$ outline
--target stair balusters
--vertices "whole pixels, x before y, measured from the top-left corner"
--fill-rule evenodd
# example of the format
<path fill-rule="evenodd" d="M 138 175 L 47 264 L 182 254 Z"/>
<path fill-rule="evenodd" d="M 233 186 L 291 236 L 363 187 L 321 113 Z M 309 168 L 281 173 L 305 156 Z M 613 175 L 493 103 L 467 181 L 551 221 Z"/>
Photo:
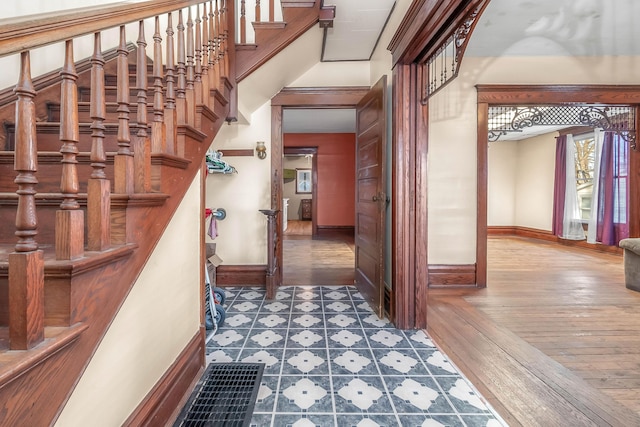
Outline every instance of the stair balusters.
<path fill-rule="evenodd" d="M 215 83 L 215 88 L 220 92 L 220 77 L 221 79 L 220 70 L 220 13 L 218 0 L 215 0 L 214 24 L 214 37 L 213 37 L 215 61 L 214 65 Z"/>
<path fill-rule="evenodd" d="M 179 9 L 178 13 L 177 36 L 177 91 L 176 102 L 177 124 L 182 125 L 187 124 L 187 112 L 186 89 L 186 58 L 185 35 L 185 28 L 183 18 L 183 11 Z M 179 150 L 177 150 L 177 155 L 182 155 Z"/>
<path fill-rule="evenodd" d="M 260 0 L 256 0 L 255 13 L 255 17 L 254 22 L 261 22 L 261 11 Z"/>
<path fill-rule="evenodd" d="M 197 4 L 196 8 L 195 31 L 195 76 L 194 80 L 195 106 L 197 108 L 202 105 L 203 101 L 202 97 L 203 93 L 202 74 L 202 32 L 199 6 Z M 202 123 L 200 114 L 195 114 L 195 126 L 197 129 L 201 129 Z"/>
<path fill-rule="evenodd" d="M 35 240 L 37 233 L 37 223 L 35 199 L 37 180 L 35 175 L 37 164 L 36 114 L 33 99 L 36 93 L 31 80 L 29 51 L 23 51 L 20 58 L 21 66 L 19 80 L 15 89 L 17 95 L 15 119 L 16 133 L 14 169 L 18 173 L 15 182 L 18 186 L 18 204 L 16 216 L 16 235 L 18 239 L 14 252 L 9 255 L 9 272 L 8 276 L 9 298 L 9 331 L 10 349 L 15 350 L 26 350 L 33 347 L 43 340 L 44 334 L 44 264 L 43 253 Z"/>
<path fill-rule="evenodd" d="M 164 153 L 166 140 L 164 133 L 164 110 L 163 87 L 163 72 L 162 49 L 162 40 L 160 33 L 159 17 L 155 16 L 155 31 L 153 37 L 154 42 L 153 71 L 153 86 L 154 90 L 153 101 L 153 120 L 151 124 L 151 153 Z"/>
<path fill-rule="evenodd" d="M 132 194 L 134 191 L 134 182 L 133 155 L 130 145 L 131 141 L 130 132 L 129 85 L 128 51 L 126 47 L 126 32 L 125 27 L 123 24 L 120 28 L 120 37 L 118 49 L 117 66 L 117 91 L 118 133 L 117 137 L 118 145 L 118 150 L 114 164 L 115 173 L 114 182 L 114 192 L 119 193 Z"/>
<path fill-rule="evenodd" d="M 172 21 L 172 13 L 168 13 L 168 21 L 166 45 L 166 62 L 166 104 L 164 116 L 165 120 L 166 153 L 172 155 L 176 153 L 177 117 L 176 106 L 175 83 L 175 63 L 174 40 L 174 33 Z"/>
<path fill-rule="evenodd" d="M 89 181 L 87 199 L 88 235 L 87 245 L 89 251 L 102 251 L 110 247 L 111 243 L 110 211 L 111 213 L 110 182 L 105 174 L 106 160 L 106 154 L 104 148 L 105 130 L 104 121 L 106 117 L 105 83 L 104 60 L 101 47 L 101 33 L 94 33 L 94 51 L 91 61 L 92 66 L 91 73 L 91 88 L 90 111 L 92 135 L 92 143 L 90 156 L 92 171 Z"/>
<path fill-rule="evenodd" d="M 228 46 L 229 42 L 228 15 L 227 0 L 221 0 L 221 17 L 220 21 L 221 29 L 221 59 L 222 63 L 221 70 L 221 77 L 224 77 L 228 80 L 230 76 L 229 73 L 229 58 L 228 54 L 229 48 Z M 236 42 L 232 41 L 234 43 Z"/>
<path fill-rule="evenodd" d="M 136 86 L 137 94 L 137 132 L 133 139 L 134 165 L 134 189 L 136 193 L 144 193 L 149 192 L 151 188 L 150 177 L 150 165 L 151 161 L 150 150 L 150 143 L 147 128 L 148 124 L 147 119 L 147 79 L 148 75 L 146 49 L 147 44 L 145 39 L 144 30 L 144 20 L 139 21 L 139 33 L 137 41 Z"/>
<path fill-rule="evenodd" d="M 240 44 L 246 44 L 246 0 L 241 0 L 241 4 L 240 11 L 241 14 L 240 19 Z"/>
<path fill-rule="evenodd" d="M 65 51 L 64 64 L 60 73 L 62 79 L 60 105 L 60 130 L 59 135 L 62 145 L 60 151 L 62 155 L 62 171 L 60 188 L 63 198 L 60 208 L 56 213 L 55 238 L 55 245 L 56 259 L 67 260 L 79 258 L 84 255 L 84 213 L 80 208 L 77 200 L 79 188 L 77 169 L 77 161 L 79 134 L 77 75 L 74 62 L 73 45 L 73 40 L 67 40 L 65 44 Z"/>
<path fill-rule="evenodd" d="M 201 76 L 202 84 L 202 103 L 205 105 L 210 106 L 210 89 L 209 66 L 209 48 L 208 25 L 207 3 L 203 3 L 202 34 L 202 78 Z"/>
<path fill-rule="evenodd" d="M 215 21 L 215 12 L 212 1 L 209 1 L 209 30 L 208 34 L 209 60 L 209 86 L 210 90 L 215 90 L 218 88 L 217 81 L 217 75 L 215 67 L 216 53 L 215 32 L 216 28 Z M 209 97 L 212 99 L 211 104 L 211 108 L 214 108 L 213 98 Z"/>
<path fill-rule="evenodd" d="M 194 43 L 194 24 L 193 24 L 191 8 L 189 8 L 188 11 L 187 30 L 186 51 L 187 65 L 186 69 L 187 73 L 186 78 L 186 89 L 185 93 L 187 106 L 186 117 L 187 124 L 196 127 L 195 122 L 196 111 L 195 92 L 195 67 L 194 62 L 195 58 Z"/>

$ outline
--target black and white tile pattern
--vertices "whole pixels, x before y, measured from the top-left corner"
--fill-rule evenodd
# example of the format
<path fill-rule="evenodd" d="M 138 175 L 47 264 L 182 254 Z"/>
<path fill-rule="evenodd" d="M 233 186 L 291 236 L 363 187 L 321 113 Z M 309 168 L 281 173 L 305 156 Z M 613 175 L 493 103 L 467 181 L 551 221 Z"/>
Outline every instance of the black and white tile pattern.
<path fill-rule="evenodd" d="M 258 362 L 266 364 L 251 425 L 304 427 L 309 426 L 440 426 L 497 427 L 505 425 L 447 359 L 433 344 L 423 331 L 403 331 L 395 329 L 388 321 L 379 319 L 371 310 L 355 287 L 280 287 L 275 300 L 267 301 L 262 288 L 226 288 L 226 324 L 207 342 L 207 362 Z"/>

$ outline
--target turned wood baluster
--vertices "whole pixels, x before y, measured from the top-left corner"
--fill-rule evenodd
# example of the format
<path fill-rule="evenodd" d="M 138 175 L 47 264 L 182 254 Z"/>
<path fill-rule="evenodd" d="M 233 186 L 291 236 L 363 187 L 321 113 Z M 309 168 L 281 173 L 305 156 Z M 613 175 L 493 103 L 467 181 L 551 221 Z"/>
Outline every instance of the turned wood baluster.
<path fill-rule="evenodd" d="M 177 124 L 176 99 L 175 96 L 175 64 L 174 41 L 174 33 L 172 23 L 172 12 L 168 13 L 168 21 L 166 46 L 167 50 L 166 95 L 165 120 L 166 153 L 171 154 L 176 154 Z"/>
<path fill-rule="evenodd" d="M 203 104 L 211 107 L 210 98 L 210 87 L 209 66 L 209 62 L 208 58 L 209 54 L 208 20 L 208 18 L 206 3 L 203 3 L 202 34 L 202 75 L 201 79 L 202 83 L 202 96 Z"/>
<path fill-rule="evenodd" d="M 178 10 L 177 39 L 177 91 L 176 101 L 177 121 L 178 124 L 183 125 L 187 123 L 186 84 L 186 58 L 185 35 L 185 27 L 183 19 L 183 10 Z"/>
<path fill-rule="evenodd" d="M 218 87 L 216 80 L 217 76 L 215 64 L 216 58 L 216 52 L 215 29 L 215 12 L 212 0 L 209 3 L 209 68 L 209 88 L 212 90 Z M 212 104 L 213 106 L 213 99 Z"/>
<path fill-rule="evenodd" d="M 260 0 L 256 0 L 255 13 L 255 17 L 254 21 L 257 22 L 261 22 L 261 11 Z"/>
<path fill-rule="evenodd" d="M 240 19 L 240 43 L 242 44 L 246 44 L 246 9 L 245 0 L 241 0 L 241 4 L 240 11 L 241 14 Z"/>
<path fill-rule="evenodd" d="M 215 79 L 216 89 L 220 90 L 220 46 L 220 16 L 219 5 L 218 0 L 215 0 L 214 26 L 214 39 L 215 53 Z"/>
<path fill-rule="evenodd" d="M 106 109 L 104 67 L 105 62 L 101 49 L 101 33 L 94 33 L 94 52 L 92 57 L 90 114 L 92 121 L 91 127 L 92 131 L 91 165 L 93 170 L 88 185 L 87 205 L 88 227 L 88 249 L 94 251 L 102 251 L 110 247 L 111 242 L 110 237 L 111 232 L 110 223 L 111 218 L 110 201 L 110 182 L 105 175 L 106 155 L 104 148 L 105 130 L 104 122 L 106 115 Z"/>
<path fill-rule="evenodd" d="M 194 54 L 194 37 L 193 22 L 191 14 L 191 7 L 188 10 L 187 30 L 186 39 L 186 51 L 187 65 L 186 69 L 187 73 L 186 78 L 186 89 L 185 93 L 186 99 L 186 120 L 188 125 L 195 126 L 196 107 L 194 83 L 195 77 Z"/>
<path fill-rule="evenodd" d="M 114 167 L 115 173 L 114 182 L 115 192 L 130 194 L 134 192 L 134 183 L 133 154 L 130 148 L 131 141 L 130 132 L 129 85 L 128 51 L 126 45 L 126 35 L 125 26 L 120 26 L 120 33 L 117 62 L 117 100 L 118 124 L 119 122 L 117 139 L 118 143 L 118 151 L 115 158 Z"/>
<path fill-rule="evenodd" d="M 147 192 L 151 190 L 150 177 L 150 168 L 151 164 L 150 145 L 147 129 L 148 125 L 147 120 L 147 79 L 148 75 L 147 66 L 147 58 L 145 49 L 147 45 L 144 33 L 144 20 L 139 21 L 139 35 L 137 41 L 136 86 L 137 92 L 137 122 L 136 126 L 137 130 L 136 134 L 132 141 L 134 156 L 134 172 L 135 174 L 134 187 L 135 192 L 140 193 Z"/>
<path fill-rule="evenodd" d="M 269 0 L 269 22 L 274 22 L 275 20 L 275 13 L 274 0 Z"/>
<path fill-rule="evenodd" d="M 199 6 L 196 6 L 195 33 L 195 66 L 194 89 L 194 100 L 196 109 L 200 107 L 203 102 L 202 97 L 203 93 L 202 88 L 202 65 L 201 61 L 202 57 L 202 36 L 200 14 Z M 195 114 L 195 127 L 199 130 L 201 127 L 201 119 L 200 114 Z"/>
<path fill-rule="evenodd" d="M 228 26 L 227 0 L 221 0 L 221 17 L 220 21 L 221 27 L 220 26 L 221 36 L 221 59 L 222 63 L 221 68 L 221 77 L 229 78 L 229 59 L 227 54 L 228 50 L 228 42 L 229 44 L 228 35 L 229 35 Z"/>
<path fill-rule="evenodd" d="M 163 73 L 162 50 L 162 39 L 160 33 L 159 17 L 155 16 L 155 31 L 153 36 L 154 44 L 153 75 L 154 82 L 153 85 L 154 89 L 153 106 L 153 120 L 151 124 L 151 153 L 164 153 L 166 150 L 166 141 L 164 133 L 164 109 L 163 86 Z"/>
<path fill-rule="evenodd" d="M 15 89 L 17 97 L 15 112 L 15 146 L 14 169 L 17 173 L 15 182 L 18 186 L 18 205 L 16 215 L 16 235 L 18 239 L 14 252 L 9 255 L 8 284 L 9 310 L 9 331 L 10 349 L 15 350 L 26 350 L 33 347 L 43 340 L 44 334 L 44 267 L 43 252 L 39 250 L 35 237 L 37 233 L 37 223 L 35 199 L 37 180 L 35 174 L 37 167 L 36 111 L 33 99 L 36 93 L 31 80 L 29 51 L 21 52 L 21 65 L 19 79 Z"/>
<path fill-rule="evenodd" d="M 63 260 L 75 259 L 84 255 L 84 212 L 80 210 L 77 200 L 79 188 L 77 169 L 77 159 L 79 135 L 79 125 L 77 91 L 77 76 L 74 63 L 73 40 L 67 40 L 65 44 L 65 56 L 63 68 L 60 73 L 62 81 L 61 86 L 60 114 L 61 118 L 59 136 L 62 143 L 60 151 L 62 155 L 62 172 L 60 188 L 63 198 L 60 208 L 56 213 L 55 240 L 56 259 Z"/>

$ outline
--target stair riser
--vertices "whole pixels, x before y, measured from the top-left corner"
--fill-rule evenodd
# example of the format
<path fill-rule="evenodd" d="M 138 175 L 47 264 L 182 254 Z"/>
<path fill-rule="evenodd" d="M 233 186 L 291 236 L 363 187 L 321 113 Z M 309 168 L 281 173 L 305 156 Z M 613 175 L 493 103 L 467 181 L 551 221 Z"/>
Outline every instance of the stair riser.
<path fill-rule="evenodd" d="M 40 162 L 38 166 L 36 191 L 39 193 L 51 193 L 60 192 L 61 172 L 62 169 L 61 164 L 44 163 Z M 17 186 L 14 182 L 16 175 L 12 164 L 0 164 L 0 192 L 16 193 Z M 89 179 L 92 171 L 88 158 L 83 158 L 77 165 L 79 189 L 79 193 L 86 193 Z M 113 163 L 114 161 L 113 156 L 108 156 L 107 163 L 105 170 L 106 176 L 111 178 L 111 187 L 113 188 L 113 182 L 114 170 Z"/>

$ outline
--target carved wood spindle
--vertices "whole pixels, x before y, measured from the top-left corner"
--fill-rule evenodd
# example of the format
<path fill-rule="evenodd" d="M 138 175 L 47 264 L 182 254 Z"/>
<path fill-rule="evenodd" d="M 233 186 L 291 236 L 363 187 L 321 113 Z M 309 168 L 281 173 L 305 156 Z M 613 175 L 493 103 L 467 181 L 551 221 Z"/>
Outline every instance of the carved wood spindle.
<path fill-rule="evenodd" d="M 220 32 L 220 13 L 218 0 L 215 0 L 214 26 L 214 34 L 215 58 L 214 72 L 215 76 L 215 89 L 220 90 Z"/>
<path fill-rule="evenodd" d="M 183 125 L 187 123 L 186 100 L 186 57 L 185 34 L 185 27 L 183 17 L 183 10 L 178 10 L 177 39 L 177 91 L 176 101 L 177 121 L 178 124 Z"/>
<path fill-rule="evenodd" d="M 29 51 L 21 52 L 21 65 L 19 79 L 15 89 L 17 97 L 15 112 L 15 146 L 14 169 L 17 173 L 15 182 L 18 186 L 18 205 L 16 215 L 16 235 L 18 239 L 14 252 L 9 255 L 8 284 L 9 312 L 9 331 L 10 349 L 15 350 L 26 350 L 33 347 L 44 339 L 44 263 L 43 252 L 39 250 L 35 237 L 37 233 L 37 223 L 35 199 L 37 180 L 35 174 L 37 170 L 37 145 L 35 105 L 33 99 L 36 93 L 31 80 Z"/>
<path fill-rule="evenodd" d="M 106 115 L 105 82 L 104 59 L 101 48 L 101 35 L 98 31 L 94 36 L 94 51 L 91 61 L 92 66 L 91 73 L 91 91 L 90 114 L 92 121 L 91 127 L 92 131 L 91 165 L 93 169 L 88 185 L 88 200 L 87 205 L 88 227 L 88 249 L 94 251 L 102 251 L 110 247 L 111 243 L 110 236 L 111 232 L 110 225 L 111 214 L 110 205 L 110 182 L 107 178 L 104 171 L 106 164 L 106 154 L 104 149 L 105 129 L 104 122 Z"/>
<path fill-rule="evenodd" d="M 246 44 L 246 7 L 245 0 L 241 0 L 241 5 L 240 10 L 241 8 L 240 25 L 240 43 L 242 44 Z"/>
<path fill-rule="evenodd" d="M 274 22 L 275 20 L 275 13 L 274 0 L 269 0 L 269 22 Z"/>
<path fill-rule="evenodd" d="M 145 39 L 144 30 L 144 20 L 139 21 L 139 35 L 137 41 L 136 82 L 137 98 L 137 131 L 132 144 L 134 155 L 134 171 L 135 175 L 134 184 L 134 190 L 138 193 L 149 192 L 151 188 L 150 179 L 150 168 L 151 164 L 150 145 L 147 129 L 148 124 L 147 119 L 147 77 L 148 79 L 146 48 L 147 44 Z"/>
<path fill-rule="evenodd" d="M 153 35 L 154 44 L 153 75 L 153 86 L 154 90 L 153 105 L 153 120 L 151 124 L 151 153 L 164 153 L 166 150 L 166 142 L 164 124 L 164 108 L 163 85 L 163 71 L 162 48 L 162 39 L 160 32 L 159 16 L 155 16 L 155 31 Z"/>
<path fill-rule="evenodd" d="M 194 84 L 195 76 L 195 71 L 194 58 L 195 54 L 194 49 L 194 32 L 193 28 L 194 26 L 191 14 L 191 7 L 188 10 L 187 30 L 186 39 L 186 49 L 187 65 L 186 69 L 187 73 L 186 78 L 186 89 L 185 94 L 187 107 L 186 110 L 186 120 L 188 125 L 195 126 L 195 113 L 196 109 Z"/>
<path fill-rule="evenodd" d="M 215 68 L 216 52 L 215 29 L 215 11 L 212 0 L 209 3 L 209 70 L 209 86 L 210 90 L 217 89 L 216 77 L 217 77 Z M 212 97 L 211 105 L 213 106 L 213 99 Z"/>
<path fill-rule="evenodd" d="M 74 63 L 73 40 L 67 40 L 65 44 L 65 53 L 64 64 L 60 73 L 62 81 L 61 86 L 60 111 L 61 117 L 59 137 L 62 144 L 60 151 L 62 155 L 62 172 L 60 189 L 63 196 L 63 200 L 60 206 L 60 210 L 56 211 L 55 242 L 56 259 L 63 260 L 75 259 L 84 255 L 84 212 L 80 210 L 77 200 L 79 188 L 77 169 L 77 159 L 79 135 L 79 124 L 77 90 L 77 75 Z"/>
<path fill-rule="evenodd" d="M 260 0 L 256 0 L 255 13 L 255 17 L 254 21 L 257 22 L 261 22 L 261 11 Z"/>
<path fill-rule="evenodd" d="M 201 79 L 202 83 L 202 103 L 208 106 L 211 106 L 209 92 L 210 94 L 209 59 L 208 61 L 209 53 L 208 21 L 207 4 L 203 2 L 202 35 L 202 75 Z"/>
<path fill-rule="evenodd" d="M 194 89 L 194 98 L 195 108 L 198 109 L 203 103 L 202 96 L 203 92 L 202 77 L 202 36 L 200 14 L 199 6 L 196 5 L 195 34 L 195 66 Z M 195 114 L 195 127 L 199 130 L 201 127 L 201 119 L 200 114 Z"/>
<path fill-rule="evenodd" d="M 164 117 L 165 121 L 166 149 L 166 153 L 171 154 L 176 154 L 177 124 L 176 99 L 175 94 L 175 63 L 174 40 L 174 32 L 172 22 L 172 13 L 168 12 L 168 21 L 166 47 L 167 51 L 166 91 L 166 104 Z"/>
<path fill-rule="evenodd" d="M 228 21 L 229 17 L 227 13 L 227 0 L 221 0 L 222 7 L 221 10 L 221 41 L 221 52 L 222 64 L 221 71 L 223 77 L 229 78 L 229 58 L 227 54 L 228 50 L 228 42 L 229 44 L 228 35 L 229 35 L 228 26 L 229 22 Z"/>
<path fill-rule="evenodd" d="M 117 63 L 117 92 L 118 132 L 117 136 L 118 146 L 118 151 L 114 163 L 115 176 L 114 179 L 114 192 L 119 193 L 130 194 L 134 192 L 134 183 L 133 154 L 130 149 L 131 139 L 130 133 L 129 84 L 128 51 L 126 45 L 126 32 L 124 24 L 120 29 Z"/>

